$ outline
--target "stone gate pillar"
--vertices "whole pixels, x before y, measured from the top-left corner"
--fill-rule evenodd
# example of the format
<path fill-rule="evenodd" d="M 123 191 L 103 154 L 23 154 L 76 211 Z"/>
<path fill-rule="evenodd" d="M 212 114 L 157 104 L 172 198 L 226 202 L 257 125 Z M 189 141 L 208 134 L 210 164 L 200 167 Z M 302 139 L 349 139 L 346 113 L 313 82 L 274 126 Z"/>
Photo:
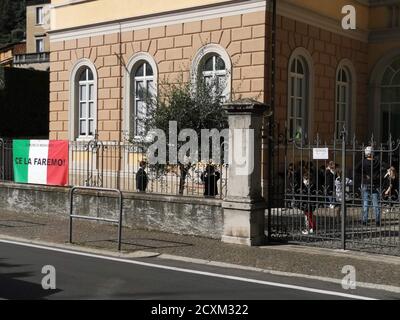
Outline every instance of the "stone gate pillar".
<path fill-rule="evenodd" d="M 261 152 L 262 138 L 261 134 L 263 114 L 267 109 L 266 105 L 256 101 L 246 99 L 224 104 L 224 107 L 228 113 L 229 127 L 229 158 L 227 195 L 223 203 L 224 227 L 222 239 L 223 242 L 249 245 L 249 246 L 260 245 L 265 242 L 265 213 L 266 203 L 261 192 Z"/>

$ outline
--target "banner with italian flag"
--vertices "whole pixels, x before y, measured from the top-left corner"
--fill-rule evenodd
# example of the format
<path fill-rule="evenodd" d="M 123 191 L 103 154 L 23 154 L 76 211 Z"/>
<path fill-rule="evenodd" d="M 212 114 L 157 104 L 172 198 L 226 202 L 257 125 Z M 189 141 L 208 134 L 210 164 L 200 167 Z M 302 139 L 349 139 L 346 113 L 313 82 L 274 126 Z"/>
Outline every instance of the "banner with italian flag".
<path fill-rule="evenodd" d="M 52 185 L 59 185 L 63 186 L 68 184 L 68 141 L 60 140 L 13 140 L 13 157 L 14 181 L 20 183 L 26 183 Z"/>

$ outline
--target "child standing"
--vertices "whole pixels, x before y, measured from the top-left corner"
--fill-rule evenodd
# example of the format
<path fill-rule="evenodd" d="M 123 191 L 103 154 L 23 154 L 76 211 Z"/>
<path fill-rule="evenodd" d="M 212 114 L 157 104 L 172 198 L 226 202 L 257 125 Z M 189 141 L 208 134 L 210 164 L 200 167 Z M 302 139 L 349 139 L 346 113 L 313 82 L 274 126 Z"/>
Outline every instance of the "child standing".
<path fill-rule="evenodd" d="M 316 222 L 313 213 L 316 207 L 315 201 L 316 193 L 316 189 L 315 185 L 312 180 L 309 172 L 303 173 L 302 187 L 300 191 L 301 195 L 301 202 L 300 206 L 304 213 L 305 225 L 305 229 L 301 232 L 305 235 L 312 234 L 316 231 Z"/>

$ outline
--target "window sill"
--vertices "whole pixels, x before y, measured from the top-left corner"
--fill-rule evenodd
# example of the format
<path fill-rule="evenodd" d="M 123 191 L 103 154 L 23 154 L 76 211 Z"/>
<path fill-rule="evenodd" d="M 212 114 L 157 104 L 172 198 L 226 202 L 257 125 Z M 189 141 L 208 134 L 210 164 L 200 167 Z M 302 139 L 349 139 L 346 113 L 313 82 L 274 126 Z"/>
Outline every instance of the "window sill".
<path fill-rule="evenodd" d="M 79 137 L 75 138 L 75 141 L 78 142 L 89 142 L 93 140 L 94 140 L 94 136 L 89 136 L 87 137 Z"/>

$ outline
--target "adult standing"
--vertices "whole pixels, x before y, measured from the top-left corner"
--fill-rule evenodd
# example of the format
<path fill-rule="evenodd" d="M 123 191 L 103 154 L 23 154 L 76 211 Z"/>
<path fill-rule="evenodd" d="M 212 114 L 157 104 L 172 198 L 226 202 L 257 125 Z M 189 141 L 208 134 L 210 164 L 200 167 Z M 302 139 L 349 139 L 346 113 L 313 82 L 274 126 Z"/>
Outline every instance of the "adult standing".
<path fill-rule="evenodd" d="M 211 164 L 208 164 L 205 171 L 201 174 L 201 179 L 204 184 L 204 196 L 209 197 L 214 197 L 219 194 L 218 193 L 218 183 L 217 183 L 220 178 L 220 174 L 219 172 L 215 170 L 215 166 Z"/>
<path fill-rule="evenodd" d="M 144 161 L 140 161 L 139 166 L 140 166 L 136 174 L 136 187 L 137 191 L 141 192 L 145 192 L 147 188 L 148 182 L 148 177 L 146 171 L 145 172 L 146 162 Z"/>
<path fill-rule="evenodd" d="M 370 202 L 372 202 L 372 206 L 375 214 L 375 218 L 376 226 L 380 226 L 381 220 L 381 213 L 379 205 L 379 190 L 381 175 L 381 165 L 379 160 L 374 157 L 373 147 L 369 146 L 364 149 L 365 156 L 356 168 L 356 172 L 361 173 L 361 181 L 362 203 L 362 223 L 367 226 L 368 220 L 368 213 L 370 205 Z"/>

